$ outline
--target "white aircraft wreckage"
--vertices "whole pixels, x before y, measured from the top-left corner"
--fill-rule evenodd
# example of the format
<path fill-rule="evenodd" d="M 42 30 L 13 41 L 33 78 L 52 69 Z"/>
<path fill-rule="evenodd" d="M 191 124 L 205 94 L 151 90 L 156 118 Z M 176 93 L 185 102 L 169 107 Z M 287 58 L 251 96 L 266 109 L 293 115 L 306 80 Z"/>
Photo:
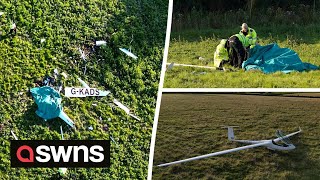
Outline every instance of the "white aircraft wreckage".
<path fill-rule="evenodd" d="M 203 155 L 190 158 L 162 164 L 158 165 L 156 165 L 160 167 L 183 163 L 185 162 L 197 160 L 206 158 L 230 153 L 242 150 L 258 147 L 265 147 L 271 150 L 287 151 L 295 149 L 295 146 L 290 142 L 289 137 L 293 136 L 303 131 L 301 129 L 299 126 L 299 131 L 291 133 L 292 134 L 285 135 L 279 130 L 276 131 L 276 135 L 277 137 L 276 139 L 262 140 L 236 140 L 234 134 L 233 127 L 236 127 L 234 126 L 227 126 L 228 132 L 228 140 L 232 141 L 247 144 L 251 144 L 244 146 L 240 147 L 226 150 Z"/>
<path fill-rule="evenodd" d="M 130 51 L 124 48 L 118 48 L 128 56 L 134 58 L 132 59 L 137 59 L 138 57 Z"/>
<path fill-rule="evenodd" d="M 116 99 L 113 99 L 113 103 L 119 107 L 121 109 L 127 113 L 125 114 L 127 114 L 132 117 L 136 119 L 137 120 L 141 120 L 140 118 L 136 116 L 132 113 L 131 114 L 131 110 Z M 90 88 L 88 84 L 79 78 L 78 79 L 82 85 L 82 86 L 86 88 Z M 105 93 L 107 95 L 112 92 L 108 91 L 102 91 L 102 93 Z"/>

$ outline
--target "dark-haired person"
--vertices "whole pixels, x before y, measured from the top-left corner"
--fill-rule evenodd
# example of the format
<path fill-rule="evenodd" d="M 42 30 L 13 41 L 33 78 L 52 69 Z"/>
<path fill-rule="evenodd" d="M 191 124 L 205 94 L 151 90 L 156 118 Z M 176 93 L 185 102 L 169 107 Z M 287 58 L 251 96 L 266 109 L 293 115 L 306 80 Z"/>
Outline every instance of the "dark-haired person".
<path fill-rule="evenodd" d="M 232 66 L 241 68 L 242 66 L 243 61 L 247 60 L 246 59 L 246 54 L 245 45 L 247 44 L 247 40 L 245 36 L 241 34 L 235 34 L 228 39 L 226 43 L 226 46 L 229 58 L 229 61 Z"/>

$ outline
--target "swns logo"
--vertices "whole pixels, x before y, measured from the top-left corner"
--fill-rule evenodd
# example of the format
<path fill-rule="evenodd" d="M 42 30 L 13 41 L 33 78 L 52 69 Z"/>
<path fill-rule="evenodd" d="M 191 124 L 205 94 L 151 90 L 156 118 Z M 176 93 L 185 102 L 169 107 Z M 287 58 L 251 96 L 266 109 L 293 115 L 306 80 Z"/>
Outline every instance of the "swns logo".
<path fill-rule="evenodd" d="M 106 140 L 54 140 L 50 141 L 46 140 L 11 140 L 11 167 L 110 167 L 110 141 Z"/>

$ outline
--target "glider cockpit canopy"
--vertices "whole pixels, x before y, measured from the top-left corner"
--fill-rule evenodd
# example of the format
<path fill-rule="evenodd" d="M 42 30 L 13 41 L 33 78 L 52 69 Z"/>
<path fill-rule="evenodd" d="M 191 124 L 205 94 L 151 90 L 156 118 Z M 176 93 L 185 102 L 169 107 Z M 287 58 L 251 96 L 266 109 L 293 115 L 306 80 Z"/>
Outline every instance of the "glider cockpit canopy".
<path fill-rule="evenodd" d="M 279 138 L 281 142 L 289 146 L 290 145 L 292 145 L 292 143 L 289 138 L 285 136 L 285 135 L 281 130 L 277 130 L 276 132 L 276 136 Z"/>

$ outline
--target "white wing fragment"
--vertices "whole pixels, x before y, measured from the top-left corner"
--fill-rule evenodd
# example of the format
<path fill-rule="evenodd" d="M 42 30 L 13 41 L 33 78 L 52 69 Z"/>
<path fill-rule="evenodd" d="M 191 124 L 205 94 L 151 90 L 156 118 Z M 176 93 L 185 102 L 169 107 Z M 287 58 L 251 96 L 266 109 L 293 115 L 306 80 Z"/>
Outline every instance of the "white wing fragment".
<path fill-rule="evenodd" d="M 114 104 L 115 104 L 120 108 L 125 111 L 128 115 L 134 118 L 135 118 L 135 119 L 140 121 L 140 118 L 131 113 L 129 108 L 124 105 L 121 103 L 116 99 L 113 100 Z"/>
<path fill-rule="evenodd" d="M 126 112 L 128 115 L 130 113 L 130 109 L 118 101 L 118 100 L 115 99 L 113 100 L 114 104 L 115 104 L 120 108 Z"/>
<path fill-rule="evenodd" d="M 96 41 L 96 46 L 106 46 L 106 41 Z"/>
<path fill-rule="evenodd" d="M 61 135 L 61 139 L 64 140 L 63 129 L 62 131 L 62 126 L 60 126 Z"/>
<path fill-rule="evenodd" d="M 135 59 L 139 58 L 138 57 L 126 49 L 122 48 L 118 48 L 127 55 Z"/>
<path fill-rule="evenodd" d="M 89 85 L 85 83 L 82 79 L 78 78 L 79 82 L 81 83 L 83 87 L 87 88 L 91 88 L 88 86 Z"/>
<path fill-rule="evenodd" d="M 11 129 L 11 133 L 16 141 L 17 140 L 18 140 L 17 136 L 16 136 L 12 130 Z"/>
<path fill-rule="evenodd" d="M 66 78 L 69 76 L 64 72 L 63 72 L 60 74 Z"/>

